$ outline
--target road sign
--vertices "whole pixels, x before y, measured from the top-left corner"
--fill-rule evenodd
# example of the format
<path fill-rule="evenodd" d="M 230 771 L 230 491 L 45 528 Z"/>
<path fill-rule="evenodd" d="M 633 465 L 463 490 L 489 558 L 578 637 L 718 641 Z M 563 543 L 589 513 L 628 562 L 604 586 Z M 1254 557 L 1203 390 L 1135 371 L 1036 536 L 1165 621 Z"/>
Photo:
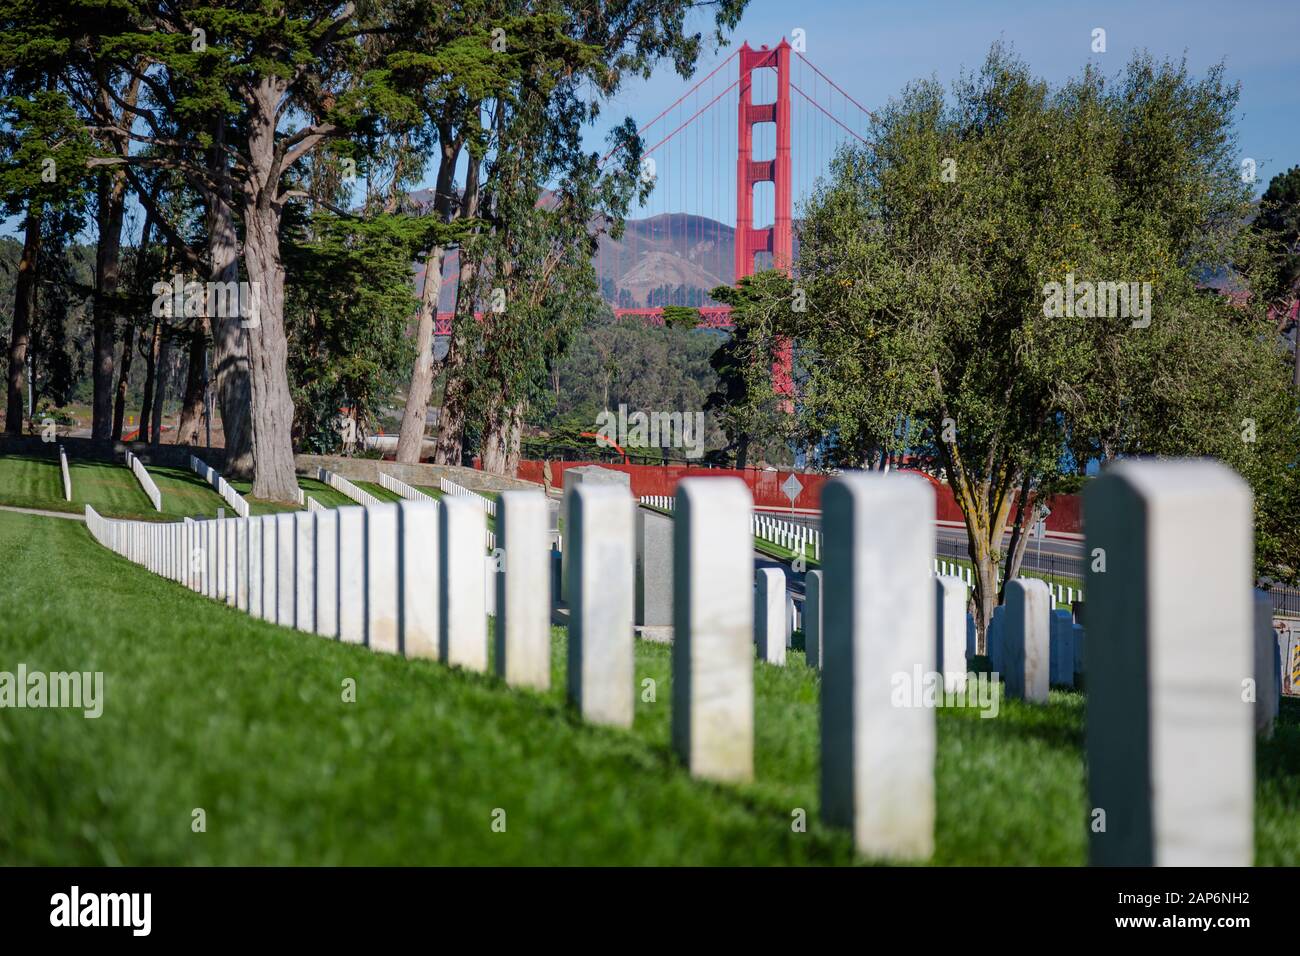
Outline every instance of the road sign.
<path fill-rule="evenodd" d="M 791 473 L 784 483 L 781 485 L 781 489 L 790 501 L 792 509 L 795 501 L 803 489 L 803 486 L 794 473 Z"/>

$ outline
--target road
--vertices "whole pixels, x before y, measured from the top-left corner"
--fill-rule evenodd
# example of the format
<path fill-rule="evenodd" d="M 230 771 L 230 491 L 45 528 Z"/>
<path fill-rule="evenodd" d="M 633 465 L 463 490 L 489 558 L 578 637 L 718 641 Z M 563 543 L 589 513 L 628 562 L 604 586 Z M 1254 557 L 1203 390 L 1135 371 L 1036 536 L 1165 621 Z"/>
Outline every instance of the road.
<path fill-rule="evenodd" d="M 1065 538 L 1047 537 L 1040 542 L 1036 539 L 1029 543 L 1025 561 L 1027 567 L 1032 569 L 1038 566 L 1037 555 L 1041 554 L 1043 570 L 1051 570 L 1051 564 L 1056 563 L 1058 572 L 1081 574 L 1082 568 L 1069 570 L 1071 563 L 1081 560 L 1084 552 L 1082 540 Z M 965 528 L 942 525 L 935 528 L 938 555 L 967 559 L 969 555 Z M 787 522 L 819 530 L 821 525 L 820 514 L 815 512 L 797 512 L 793 513 L 764 510 L 761 514 Z M 1010 533 L 1003 537 L 1003 547 L 1010 547 Z"/>

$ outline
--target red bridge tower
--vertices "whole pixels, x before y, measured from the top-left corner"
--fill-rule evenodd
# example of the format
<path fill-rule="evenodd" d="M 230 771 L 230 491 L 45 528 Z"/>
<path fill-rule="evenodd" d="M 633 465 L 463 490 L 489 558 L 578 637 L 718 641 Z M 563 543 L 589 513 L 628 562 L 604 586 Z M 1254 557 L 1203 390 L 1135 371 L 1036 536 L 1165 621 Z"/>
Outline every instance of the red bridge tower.
<path fill-rule="evenodd" d="M 790 44 L 784 38 L 774 51 L 765 47 L 755 50 L 746 43 L 739 50 L 739 79 L 737 189 L 737 207 L 735 245 L 735 281 L 753 274 L 756 253 L 764 251 L 772 253 L 774 267 L 790 273 L 793 261 L 791 151 L 790 132 Z M 792 342 L 783 337 L 778 343 L 772 367 L 773 386 L 787 412 L 793 410 Z M 754 187 L 757 182 L 773 182 L 775 194 L 773 225 L 762 229 L 753 228 Z M 754 161 L 752 153 L 753 127 L 759 123 L 774 123 L 776 127 L 776 151 L 774 159 Z M 752 102 L 752 73 L 753 69 L 776 69 L 776 99 L 773 103 L 756 104 Z"/>

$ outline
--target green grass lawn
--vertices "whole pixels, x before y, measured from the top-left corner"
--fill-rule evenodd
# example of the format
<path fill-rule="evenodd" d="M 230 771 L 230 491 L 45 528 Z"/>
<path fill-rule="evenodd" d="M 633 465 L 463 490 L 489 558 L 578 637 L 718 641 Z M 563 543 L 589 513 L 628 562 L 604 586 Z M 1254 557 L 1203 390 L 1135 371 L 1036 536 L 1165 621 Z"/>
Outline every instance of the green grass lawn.
<path fill-rule="evenodd" d="M 162 514 L 175 518 L 184 516 L 195 517 L 216 517 L 219 510 L 223 510 L 227 517 L 234 517 L 234 511 L 207 481 L 191 470 L 150 465 L 147 469 L 162 495 Z M 134 482 L 134 477 L 127 469 L 123 468 Z"/>
<path fill-rule="evenodd" d="M 255 516 L 302 510 L 295 504 L 289 504 L 269 501 L 251 497 L 252 480 L 232 480 L 227 479 L 230 486 L 248 502 L 250 516 Z"/>
<path fill-rule="evenodd" d="M 155 511 L 134 474 L 124 464 L 81 460 L 69 457 L 69 471 L 74 499 L 69 503 L 63 499 L 60 471 L 57 456 L 47 459 L 28 456 L 0 456 L 0 504 L 84 514 L 85 505 L 89 504 L 103 516 L 173 521 L 183 516 L 216 516 L 220 507 L 233 516 L 233 511 L 202 478 L 188 470 L 149 465 L 148 471 L 162 495 L 162 512 Z"/>
<path fill-rule="evenodd" d="M 51 445 L 51 454 L 46 457 L 23 455 L 0 455 L 0 504 L 29 508 L 69 512 L 84 512 L 84 506 L 77 498 L 77 472 L 74 461 L 69 461 L 69 474 L 73 478 L 73 502 L 64 501 L 61 474 L 56 449 Z M 148 501 L 141 495 L 142 500 L 147 507 Z"/>
<path fill-rule="evenodd" d="M 375 482 L 359 481 L 353 481 L 354 484 L 373 495 L 382 502 L 393 502 L 402 500 L 401 495 L 387 489 Z"/>
<path fill-rule="evenodd" d="M 552 693 L 512 691 L 493 678 L 379 654 L 258 622 L 159 579 L 98 547 L 78 523 L 0 513 L 0 548 L 10 559 L 7 586 L 0 594 L 0 669 L 104 671 L 104 716 L 90 721 L 73 711 L 0 709 L 0 859 L 9 864 L 781 864 L 853 862 L 850 838 L 818 822 L 818 678 L 795 651 L 784 669 L 755 663 L 756 782 L 740 788 L 691 781 L 669 750 L 671 679 L 668 646 L 637 642 L 635 679 L 656 681 L 654 700 L 639 700 L 633 731 L 602 729 L 583 724 L 563 700 L 564 631 L 555 630 Z M 1080 864 L 1086 856 L 1082 694 L 1053 690 L 1047 707 L 1005 702 L 996 720 L 953 709 L 938 713 L 936 864 Z M 1300 708 L 1286 700 L 1278 734 L 1258 749 L 1257 836 L 1259 863 L 1300 862 Z M 794 810 L 808 811 L 808 833 L 791 830 Z M 206 811 L 207 832 L 191 832 L 193 809 Z M 356 703 L 344 703 L 341 688 L 348 678 L 356 682 Z M 507 832 L 492 832 L 493 811 L 506 810 Z"/>

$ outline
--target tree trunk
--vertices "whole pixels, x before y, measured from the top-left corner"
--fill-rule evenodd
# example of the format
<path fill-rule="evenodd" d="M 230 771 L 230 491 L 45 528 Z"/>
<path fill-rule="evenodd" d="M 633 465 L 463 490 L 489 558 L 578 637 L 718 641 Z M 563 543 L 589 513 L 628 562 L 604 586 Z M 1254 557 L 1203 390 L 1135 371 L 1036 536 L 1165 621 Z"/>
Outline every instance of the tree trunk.
<path fill-rule="evenodd" d="M 120 272 L 120 249 L 127 179 L 124 170 L 117 168 L 103 175 L 97 188 L 98 200 L 97 216 L 99 233 L 97 242 L 95 288 L 93 299 L 93 375 L 92 438 L 110 438 L 113 432 L 114 383 L 113 378 L 116 309 L 113 298 L 116 294 Z"/>
<path fill-rule="evenodd" d="M 252 477 L 254 470 L 250 409 L 251 391 L 247 333 L 245 326 L 261 319 L 214 315 L 209 307 L 214 339 L 213 368 L 224 437 L 225 459 L 223 469 L 226 477 L 244 479 Z M 238 244 L 229 188 L 206 194 L 210 281 L 225 283 L 239 283 Z M 224 116 L 216 125 L 217 145 L 210 160 L 224 172 L 226 164 L 224 151 L 219 148 L 224 134 Z M 258 301 L 254 286 L 254 303 Z"/>
<path fill-rule="evenodd" d="M 1005 601 L 1005 584 L 1019 576 L 1029 537 L 1029 529 L 1037 520 L 1039 509 L 1039 502 L 1030 503 L 1031 481 L 1027 475 L 1022 481 L 1012 526 L 1012 537 L 1005 559 L 1003 573 L 1003 582 L 999 594 L 999 601 Z"/>
<path fill-rule="evenodd" d="M 251 414 L 252 450 L 254 465 L 252 496 L 266 500 L 297 503 L 298 490 L 292 434 L 294 409 L 288 378 L 287 345 L 284 311 L 284 274 L 279 233 L 284 201 L 280 194 L 280 181 L 285 169 L 285 156 L 276 146 L 277 109 L 290 81 L 266 74 L 258 78 L 252 93 L 252 112 L 248 124 L 248 167 L 242 190 L 242 207 L 245 232 L 245 262 L 251 286 L 258 291 L 258 321 L 247 328 Z"/>
<path fill-rule="evenodd" d="M 468 387 L 465 378 L 467 344 L 454 331 L 444 363 L 446 374 L 446 384 L 438 426 L 438 433 L 434 459 L 437 464 L 460 465 L 462 456 Z"/>
<path fill-rule="evenodd" d="M 996 479 L 985 476 L 974 476 L 967 471 L 956 441 L 942 442 L 940 446 L 947 477 L 967 529 L 969 551 L 972 559 L 974 587 L 971 599 L 971 611 L 975 619 L 977 634 L 977 653 L 987 654 L 987 629 L 998 600 L 997 568 L 1002 538 L 1012 503 L 1010 492 L 1014 479 L 998 464 L 996 451 L 989 453 L 985 463 Z M 933 425 L 936 434 L 942 431 L 942 421 L 949 417 L 946 406 L 942 406 Z"/>
<path fill-rule="evenodd" d="M 41 238 L 41 208 L 32 205 L 27 214 L 23 248 L 15 284 L 15 301 L 9 347 L 8 381 L 5 432 L 11 435 L 20 435 L 23 430 L 25 406 L 24 390 L 30 330 L 36 307 L 37 275 Z"/>
<path fill-rule="evenodd" d="M 514 406 L 511 413 L 511 425 L 502 475 L 514 478 L 517 477 L 521 454 L 523 426 L 523 418 L 526 407 L 526 402 L 520 399 Z"/>
<path fill-rule="evenodd" d="M 196 318 L 189 339 L 188 370 L 186 385 L 177 431 L 176 444 L 197 445 L 201 443 L 200 432 L 207 381 L 205 365 L 206 357 L 206 331 L 202 318 Z"/>
<path fill-rule="evenodd" d="M 433 349 L 436 318 L 442 283 L 445 247 L 440 244 L 432 247 L 426 256 L 424 281 L 417 318 L 416 353 L 396 451 L 396 461 L 409 464 L 418 462 L 422 452 L 428 409 L 435 373 Z M 448 221 L 450 214 L 455 165 L 460 151 L 458 143 L 450 142 L 444 137 L 434 200 L 435 214 L 440 221 Z"/>
<path fill-rule="evenodd" d="M 417 322 L 416 353 L 400 430 L 395 461 L 409 464 L 418 463 L 423 447 L 429 401 L 435 376 L 434 347 L 436 315 L 444 257 L 444 248 L 436 245 L 426 258 L 425 278 Z"/>
<path fill-rule="evenodd" d="M 113 419 L 113 440 L 121 440 L 126 398 L 129 381 L 130 370 L 134 357 L 137 323 L 133 318 L 128 324 L 124 341 Z M 137 252 L 133 288 L 141 294 L 146 288 L 147 257 L 153 228 L 153 214 L 148 212 L 142 229 L 140 242 Z M 137 440 L 147 440 L 146 417 L 142 414 L 137 431 Z M 147 371 L 147 379 L 153 375 L 150 367 Z"/>
<path fill-rule="evenodd" d="M 510 410 L 504 405 L 503 396 L 495 395 L 490 406 L 483 415 L 483 430 L 480 451 L 482 469 L 487 473 L 501 475 L 505 473 L 505 466 L 508 450 L 510 423 Z"/>
<path fill-rule="evenodd" d="M 280 208 L 278 204 L 266 202 L 251 205 L 246 211 L 246 261 L 251 281 L 259 288 L 259 325 L 249 328 L 252 411 L 252 439 L 255 470 L 252 495 L 261 499 L 296 503 L 297 485 L 292 440 L 294 409 L 287 374 L 287 339 L 284 321 L 284 273 L 280 252 L 279 236 Z"/>
<path fill-rule="evenodd" d="M 146 442 L 151 441 L 151 424 L 153 416 L 155 393 L 158 389 L 159 353 L 161 334 L 161 317 L 154 317 L 152 323 L 145 358 L 146 363 L 142 405 L 139 418 L 139 429 L 138 440 Z"/>
<path fill-rule="evenodd" d="M 129 377 L 135 347 L 136 325 L 133 320 L 128 321 L 124 335 L 122 354 L 118 371 L 118 382 L 115 398 L 112 425 L 112 438 L 117 441 L 122 439 L 125 408 Z"/>
<path fill-rule="evenodd" d="M 150 440 L 152 444 L 161 444 L 161 429 L 169 379 L 171 375 L 171 350 L 170 339 L 160 321 L 160 342 L 158 343 L 157 382 L 152 409 L 150 428 Z"/>

